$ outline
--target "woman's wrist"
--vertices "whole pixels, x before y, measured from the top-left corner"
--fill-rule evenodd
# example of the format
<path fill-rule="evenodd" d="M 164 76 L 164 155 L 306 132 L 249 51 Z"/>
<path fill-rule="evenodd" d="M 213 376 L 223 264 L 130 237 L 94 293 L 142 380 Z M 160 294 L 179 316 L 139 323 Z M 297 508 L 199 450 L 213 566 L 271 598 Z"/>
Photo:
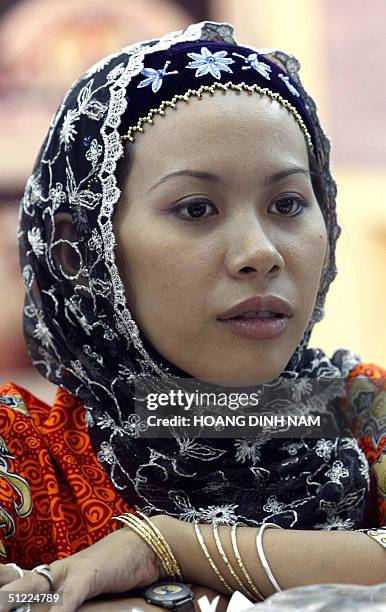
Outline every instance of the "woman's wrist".
<path fill-rule="evenodd" d="M 191 579 L 187 574 L 187 567 L 185 558 L 181 553 L 180 545 L 186 537 L 186 528 L 189 527 L 189 524 L 165 514 L 160 514 L 151 517 L 151 520 L 160 531 L 164 537 L 171 549 L 181 570 L 184 581 L 190 581 Z M 160 581 L 168 578 L 165 573 L 160 562 L 159 561 L 160 575 Z"/>
<path fill-rule="evenodd" d="M 160 562 L 153 550 L 140 536 L 128 527 L 124 527 L 114 533 L 114 535 L 123 535 L 126 539 L 123 545 L 128 547 L 131 546 L 136 550 L 142 561 L 137 565 L 135 579 L 136 588 L 140 588 L 148 586 L 149 584 L 160 580 Z"/>

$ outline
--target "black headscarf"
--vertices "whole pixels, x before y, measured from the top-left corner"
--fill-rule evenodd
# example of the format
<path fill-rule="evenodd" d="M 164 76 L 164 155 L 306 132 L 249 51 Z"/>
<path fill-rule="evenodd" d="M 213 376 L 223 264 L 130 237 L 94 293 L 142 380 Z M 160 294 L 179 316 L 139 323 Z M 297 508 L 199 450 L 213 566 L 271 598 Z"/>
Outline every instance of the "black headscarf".
<path fill-rule="evenodd" d="M 127 306 L 124 287 L 117 267 L 112 218 L 121 193 L 117 180 L 117 165 L 124 152 L 124 143 L 150 127 L 148 120 L 174 102 L 178 105 L 189 90 L 204 87 L 251 89 L 252 95 L 270 95 L 286 107 L 301 127 L 321 182 L 320 203 L 329 238 L 329 255 L 322 276 L 314 310 L 302 339 L 282 374 L 283 378 L 344 378 L 361 359 L 349 350 L 338 350 L 330 360 L 321 350 L 306 347 L 314 324 L 322 319 L 326 292 L 335 275 L 335 244 L 340 232 L 335 213 L 335 184 L 329 171 L 329 144 L 319 124 L 315 104 L 300 84 L 297 60 L 279 51 L 265 52 L 236 44 L 231 25 L 205 21 L 159 39 L 140 42 L 108 57 L 94 66 L 71 87 L 52 121 L 21 203 L 19 239 L 22 269 L 26 290 L 24 329 L 32 362 L 42 375 L 84 401 L 91 441 L 105 470 L 125 500 L 148 513 L 163 512 L 185 519 L 216 520 L 230 524 L 238 519 L 254 526 L 268 519 L 286 527 L 353 528 L 363 526 L 369 481 L 368 464 L 353 438 L 281 440 L 218 440 L 178 438 L 146 441 L 138 438 L 132 399 L 133 384 L 140 378 L 185 375 L 159 355 L 141 334 Z M 57 227 L 60 213 L 71 213 L 74 237 L 63 237 Z M 62 266 L 59 252 L 65 248 L 71 251 L 75 269 L 71 274 Z"/>

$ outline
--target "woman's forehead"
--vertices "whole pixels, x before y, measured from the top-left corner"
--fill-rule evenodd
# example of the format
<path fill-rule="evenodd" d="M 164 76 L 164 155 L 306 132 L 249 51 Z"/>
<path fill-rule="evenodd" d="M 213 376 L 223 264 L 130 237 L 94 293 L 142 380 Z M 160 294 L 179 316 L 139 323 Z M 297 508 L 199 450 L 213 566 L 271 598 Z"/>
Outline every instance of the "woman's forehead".
<path fill-rule="evenodd" d="M 143 172 L 144 164 L 148 164 L 148 169 L 152 174 L 162 171 L 172 164 L 219 165 L 226 162 L 244 164 L 249 160 L 253 162 L 265 160 L 272 165 L 283 160 L 304 164 L 308 167 L 307 147 L 304 136 L 296 121 L 288 111 L 275 101 L 263 96 L 231 92 L 220 93 L 201 99 L 193 99 L 186 105 L 182 105 L 175 109 L 169 109 L 164 116 L 155 117 L 153 125 L 146 126 L 144 132 L 137 136 L 133 149 L 133 173 L 136 167 Z"/>

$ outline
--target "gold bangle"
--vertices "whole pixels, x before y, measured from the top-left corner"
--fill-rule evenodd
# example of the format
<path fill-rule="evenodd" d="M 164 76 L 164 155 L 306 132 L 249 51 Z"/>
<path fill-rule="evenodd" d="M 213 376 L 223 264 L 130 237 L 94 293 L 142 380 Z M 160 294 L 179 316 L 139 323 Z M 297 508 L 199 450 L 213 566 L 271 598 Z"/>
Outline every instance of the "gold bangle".
<path fill-rule="evenodd" d="M 134 515 L 127 514 L 120 517 L 120 518 L 141 536 L 141 535 L 151 541 L 153 545 L 153 550 L 157 551 L 157 555 L 161 562 L 166 574 L 170 577 L 175 577 L 176 573 L 167 551 L 163 545 L 143 521 Z"/>
<path fill-rule="evenodd" d="M 161 554 L 160 558 L 168 564 L 169 570 L 169 574 L 174 576 L 180 574 L 179 568 L 175 561 L 174 556 L 171 560 L 168 550 L 165 546 L 165 542 L 151 529 L 152 525 L 150 522 L 150 528 L 144 521 L 140 519 L 136 516 L 132 514 L 124 514 L 126 515 L 121 515 L 133 524 L 137 525 L 140 530 L 145 533 L 151 538 L 152 538 L 159 549 Z"/>
<path fill-rule="evenodd" d="M 172 574 L 171 569 L 163 555 L 163 551 L 159 548 L 158 543 L 154 542 L 149 536 L 149 534 L 144 532 L 137 524 L 130 522 L 125 516 L 118 517 L 112 517 L 121 521 L 126 524 L 129 528 L 139 535 L 140 538 L 146 542 L 153 551 L 158 559 L 160 560 L 163 568 L 167 576 L 171 578 Z"/>
<path fill-rule="evenodd" d="M 122 522 L 129 526 L 138 536 L 147 543 L 161 562 L 163 568 L 165 572 L 168 577 L 175 577 L 175 574 L 169 560 L 165 554 L 165 550 L 160 546 L 158 541 L 151 537 L 153 535 L 141 525 L 134 520 L 129 520 L 133 517 L 130 515 L 121 515 L 123 516 L 113 517 L 113 518 Z"/>
<path fill-rule="evenodd" d="M 219 552 L 222 558 L 230 573 L 235 580 L 248 597 L 252 597 L 253 600 L 256 596 L 245 586 L 237 574 L 234 570 L 229 560 L 226 555 L 223 547 L 221 541 L 218 530 L 217 523 L 212 523 L 214 538 Z"/>
<path fill-rule="evenodd" d="M 143 516 L 153 537 L 155 538 L 161 548 L 163 552 L 163 557 L 168 560 L 169 566 L 170 566 L 174 576 L 176 576 L 179 580 L 183 581 L 182 573 L 175 557 L 166 540 L 163 535 L 159 530 L 150 520 L 146 515 L 138 511 L 137 512 Z M 144 521 L 140 521 L 141 525 L 145 527 Z M 136 520 L 139 520 L 136 516 Z"/>
<path fill-rule="evenodd" d="M 231 538 L 233 550 L 234 554 L 243 573 L 251 589 L 257 596 L 261 601 L 264 601 L 264 597 L 253 582 L 242 561 L 240 553 L 237 544 L 236 530 L 240 523 L 237 523 L 232 526 L 231 534 Z"/>
<path fill-rule="evenodd" d="M 199 528 L 198 521 L 197 518 L 194 522 L 195 531 L 198 541 L 211 567 L 218 577 L 229 593 L 233 594 L 234 591 L 221 574 L 217 566 L 214 562 L 210 556 Z"/>
<path fill-rule="evenodd" d="M 140 514 L 153 530 L 158 537 L 163 543 L 169 555 L 170 560 L 171 560 L 176 571 L 177 576 L 178 576 L 182 582 L 183 578 L 181 570 L 177 561 L 167 541 L 160 530 L 158 528 L 144 513 L 138 511 L 138 514 Z"/>

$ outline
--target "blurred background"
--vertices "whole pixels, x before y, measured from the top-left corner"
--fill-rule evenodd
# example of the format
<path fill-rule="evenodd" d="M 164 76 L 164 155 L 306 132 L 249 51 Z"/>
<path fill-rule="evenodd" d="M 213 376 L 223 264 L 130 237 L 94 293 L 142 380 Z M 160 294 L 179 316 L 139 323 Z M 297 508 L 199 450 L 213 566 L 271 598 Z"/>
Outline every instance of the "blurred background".
<path fill-rule="evenodd" d="M 338 184 L 338 212 L 342 233 L 338 243 L 337 262 L 339 273 L 328 295 L 325 319 L 315 327 L 310 345 L 320 347 L 330 355 L 337 348 L 348 347 L 359 353 L 363 359 L 386 367 L 386 20 L 386 0 L 177 0 L 0 0 L 0 285 L 2 292 L 0 303 L 0 383 L 10 380 L 26 388 L 45 401 L 52 402 L 56 389 L 30 367 L 22 330 L 23 287 L 19 270 L 16 234 L 19 201 L 51 117 L 68 87 L 83 71 L 105 55 L 138 40 L 151 38 L 205 19 L 210 19 L 234 23 L 237 41 L 257 47 L 280 48 L 300 58 L 304 85 L 317 101 L 322 122 L 332 142 L 334 174 Z"/>

